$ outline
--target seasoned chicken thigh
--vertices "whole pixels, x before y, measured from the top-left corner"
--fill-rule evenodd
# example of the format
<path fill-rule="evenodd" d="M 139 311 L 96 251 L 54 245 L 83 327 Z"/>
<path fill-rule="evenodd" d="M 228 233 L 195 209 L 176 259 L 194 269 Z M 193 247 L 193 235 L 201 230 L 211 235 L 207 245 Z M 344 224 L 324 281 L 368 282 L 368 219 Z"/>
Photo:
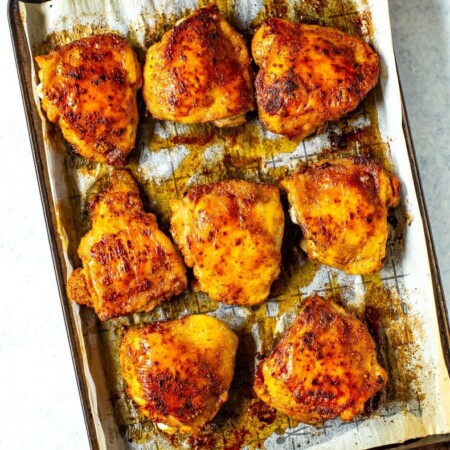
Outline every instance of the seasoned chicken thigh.
<path fill-rule="evenodd" d="M 400 201 L 400 184 L 398 179 L 389 173 L 375 160 L 368 158 L 345 158 L 347 159 L 324 160 L 310 166 L 300 166 L 296 173 L 282 182 L 282 186 L 288 191 L 292 220 L 301 226 L 304 236 L 301 246 L 309 257 L 329 266 L 341 269 L 350 274 L 370 274 L 382 268 L 386 252 L 386 244 L 389 230 L 387 220 L 388 208 L 397 206 Z"/>
<path fill-rule="evenodd" d="M 297 23 L 275 18 L 265 21 L 257 31 L 252 42 L 252 51 L 255 62 L 260 68 L 255 81 L 259 117 L 267 128 L 273 132 L 301 139 L 321 129 L 327 121 L 336 120 L 354 109 L 377 82 L 379 70 L 377 54 L 361 39 L 332 28 Z"/>
<path fill-rule="evenodd" d="M 177 24 L 175 28 L 165 34 L 160 42 L 149 48 L 144 69 L 144 83 L 143 94 L 149 112 L 157 119 L 165 119 L 188 124 L 213 121 L 218 127 L 233 126 L 246 122 L 245 113 L 254 109 L 252 77 L 249 54 L 242 36 L 222 18 L 216 5 L 211 5 L 197 11 Z"/>
<path fill-rule="evenodd" d="M 316 424 L 339 416 L 342 420 L 350 421 L 364 412 L 364 404 L 377 392 L 384 389 L 387 381 L 387 373 L 377 362 L 375 344 L 365 326 L 355 317 L 333 302 L 316 296 L 307 300 L 303 309 L 269 356 L 263 359 L 258 365 L 254 382 L 254 389 L 259 398 L 273 407 L 302 422 Z"/>
<path fill-rule="evenodd" d="M 112 172 L 110 186 L 92 202 L 92 228 L 81 240 L 78 252 L 84 267 L 76 269 L 71 275 L 67 284 L 68 297 L 73 301 L 93 307 L 98 317 L 102 320 L 141 311 L 151 311 L 164 300 L 182 292 L 187 286 L 185 267 L 181 258 L 170 239 L 160 231 L 154 215 L 144 212 L 137 185 L 128 171 L 123 170 Z"/>
<path fill-rule="evenodd" d="M 42 83 L 42 106 L 51 122 L 59 123 L 64 137 L 79 154 L 95 161 L 122 167 L 127 156 L 135 145 L 136 133 L 139 119 L 135 92 L 142 86 L 141 69 L 134 52 L 125 39 L 113 34 L 91 36 L 54 49 L 50 54 L 36 57 L 39 68 L 39 77 Z"/>
<path fill-rule="evenodd" d="M 155 422 L 160 429 L 171 434 L 177 432 L 197 435 L 205 425 L 213 419 L 223 403 L 227 401 L 229 388 L 233 379 L 235 359 L 239 339 L 226 324 L 212 317 L 205 315 L 190 315 L 179 320 L 151 323 L 141 328 L 131 328 L 124 335 L 120 349 L 120 361 L 123 377 L 127 385 L 129 394 L 138 405 L 143 414 Z"/>
<path fill-rule="evenodd" d="M 271 284 L 279 276 L 281 259 L 281 248 L 284 226 L 284 215 L 279 195 L 279 190 L 273 186 L 237 180 L 231 180 L 209 185 L 194 187 L 180 200 L 173 200 L 170 205 L 173 213 L 171 224 L 172 235 L 180 247 L 187 265 L 194 268 L 194 274 L 199 282 L 195 289 L 208 293 L 211 299 L 229 304 L 250 305 L 262 303 L 268 297 Z"/>

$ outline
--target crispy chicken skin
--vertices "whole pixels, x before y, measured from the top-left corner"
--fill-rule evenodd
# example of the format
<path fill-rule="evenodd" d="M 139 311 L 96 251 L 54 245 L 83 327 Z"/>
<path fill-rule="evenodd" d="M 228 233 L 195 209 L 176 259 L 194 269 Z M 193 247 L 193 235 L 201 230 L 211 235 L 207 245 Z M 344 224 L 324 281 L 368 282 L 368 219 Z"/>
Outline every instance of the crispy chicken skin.
<path fill-rule="evenodd" d="M 377 362 L 375 344 L 365 326 L 355 317 L 333 302 L 316 296 L 308 299 L 291 327 L 279 342 L 270 355 L 262 360 L 258 365 L 253 387 L 258 397 L 273 407 L 302 422 L 316 424 L 339 416 L 343 421 L 350 421 L 364 412 L 364 404 L 377 392 L 384 389 L 387 381 L 387 373 Z"/>
<path fill-rule="evenodd" d="M 124 335 L 120 349 L 120 361 L 123 377 L 128 388 L 128 393 L 138 405 L 143 414 L 152 420 L 164 431 L 171 434 L 177 432 L 198 435 L 204 425 L 212 420 L 220 408 L 228 399 L 228 392 L 234 373 L 235 357 L 239 339 L 226 324 L 212 317 L 200 314 L 187 316 L 178 320 L 152 323 L 140 328 L 131 328 Z"/>
<path fill-rule="evenodd" d="M 386 244 L 388 236 L 388 225 L 387 220 L 388 208 L 397 206 L 400 201 L 400 182 L 396 177 L 390 174 L 374 159 L 366 158 L 344 158 L 346 159 L 324 160 L 310 166 L 300 166 L 295 174 L 281 182 L 282 186 L 287 190 L 291 211 L 292 220 L 301 226 L 304 236 L 301 246 L 309 257 L 329 266 L 343 270 L 350 274 L 371 274 L 382 268 L 386 252 Z"/>
<path fill-rule="evenodd" d="M 125 39 L 113 34 L 103 34 L 84 38 L 55 49 L 47 55 L 35 57 L 39 67 L 39 77 L 42 83 L 42 106 L 51 122 L 59 123 L 63 135 L 79 154 L 92 160 L 120 167 L 134 146 L 139 118 L 136 99 L 136 92 L 142 85 L 141 69 L 134 52 Z"/>
<path fill-rule="evenodd" d="M 377 54 L 361 38 L 350 36 L 336 29 L 297 23 L 275 18 L 265 21 L 255 34 L 252 43 L 252 53 L 256 63 L 260 68 L 255 81 L 259 117 L 266 127 L 273 132 L 295 138 L 301 139 L 321 129 L 327 121 L 336 120 L 356 108 L 362 99 L 377 83 L 379 71 Z"/>
<path fill-rule="evenodd" d="M 210 5 L 197 11 L 177 24 L 175 28 L 166 33 L 160 42 L 149 48 L 144 69 L 144 84 L 143 93 L 148 110 L 155 119 L 164 119 L 189 124 L 213 121 L 218 127 L 233 126 L 246 122 L 245 113 L 254 109 L 252 76 L 250 56 L 242 36 L 222 18 L 216 5 Z"/>
<path fill-rule="evenodd" d="M 154 215 L 144 212 L 137 185 L 127 170 L 119 170 L 112 173 L 110 186 L 92 202 L 92 228 L 81 240 L 78 253 L 84 266 L 73 271 L 67 283 L 68 297 L 75 302 L 93 307 L 98 317 L 102 320 L 141 311 L 151 311 L 164 300 L 182 292 L 187 286 L 185 267 L 181 258 L 170 239 L 160 231 Z"/>
<path fill-rule="evenodd" d="M 260 304 L 268 297 L 271 284 L 279 276 L 281 259 L 281 248 L 284 226 L 284 216 L 278 188 L 270 185 L 252 183 L 240 180 L 230 180 L 192 188 L 181 200 L 175 200 L 170 203 L 172 211 L 171 229 L 172 235 L 180 247 L 186 264 L 194 269 L 194 274 L 198 281 L 195 289 L 208 293 L 211 299 L 229 304 L 249 305 Z"/>

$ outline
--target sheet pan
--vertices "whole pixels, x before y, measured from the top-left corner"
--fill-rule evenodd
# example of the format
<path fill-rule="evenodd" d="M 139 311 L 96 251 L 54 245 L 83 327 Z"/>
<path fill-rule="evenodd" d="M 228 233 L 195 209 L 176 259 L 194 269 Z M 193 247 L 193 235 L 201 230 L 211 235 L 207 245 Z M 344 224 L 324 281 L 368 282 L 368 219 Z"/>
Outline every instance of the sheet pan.
<path fill-rule="evenodd" d="M 32 71 L 32 64 L 17 1 L 10 1 L 9 10 L 11 29 L 31 140 L 40 190 L 47 222 L 48 230 L 68 333 L 70 342 L 90 439 L 93 448 L 119 448 L 126 445 L 117 427 L 112 405 L 107 405 L 105 401 L 96 402 L 107 397 L 110 390 L 98 364 L 92 364 L 89 371 L 86 370 L 86 360 L 103 352 L 97 336 L 102 331 L 92 314 L 83 314 L 81 328 L 79 311 L 68 302 L 65 293 L 65 282 L 70 263 L 64 241 L 58 238 L 58 229 L 62 231 L 57 216 L 60 211 L 55 211 L 51 176 L 49 172 L 40 116 L 34 98 Z M 406 198 L 416 206 L 418 213 L 413 216 L 413 224 L 423 224 L 423 228 L 430 266 L 429 275 L 431 279 L 439 322 L 440 337 L 443 349 L 443 356 L 448 362 L 449 352 L 449 342 L 448 323 L 438 271 L 413 149 L 405 113 L 403 110 L 403 124 L 411 173 L 415 192 L 408 192 Z M 298 437 L 308 435 L 314 437 L 315 431 L 301 427 L 290 427 L 282 440 L 279 436 L 274 437 L 276 446 L 292 445 Z M 389 270 L 384 277 L 383 283 L 394 283 L 398 290 L 404 273 L 399 272 L 393 257 Z M 326 288 L 322 285 L 323 290 L 333 289 L 333 279 Z M 420 400 L 414 406 L 420 414 Z M 329 439 L 322 440 L 322 445 L 329 445 Z M 396 75 L 395 71 L 389 74 L 391 81 Z M 317 434 L 326 434 L 326 427 Z M 398 435 L 389 442 L 399 441 Z M 356 425 L 363 428 L 364 420 Z M 341 279 L 337 285 L 342 286 Z"/>

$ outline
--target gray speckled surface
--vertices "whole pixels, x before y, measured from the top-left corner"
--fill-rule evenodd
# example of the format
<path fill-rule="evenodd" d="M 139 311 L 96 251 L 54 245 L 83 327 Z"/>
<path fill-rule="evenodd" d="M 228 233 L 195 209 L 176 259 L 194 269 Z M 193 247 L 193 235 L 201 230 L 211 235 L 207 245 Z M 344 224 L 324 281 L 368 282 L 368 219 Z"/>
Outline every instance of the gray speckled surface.
<path fill-rule="evenodd" d="M 417 157 L 443 283 L 447 299 L 447 304 L 450 310 L 450 131 L 450 0 L 390 0 L 391 25 L 397 62 Z"/>

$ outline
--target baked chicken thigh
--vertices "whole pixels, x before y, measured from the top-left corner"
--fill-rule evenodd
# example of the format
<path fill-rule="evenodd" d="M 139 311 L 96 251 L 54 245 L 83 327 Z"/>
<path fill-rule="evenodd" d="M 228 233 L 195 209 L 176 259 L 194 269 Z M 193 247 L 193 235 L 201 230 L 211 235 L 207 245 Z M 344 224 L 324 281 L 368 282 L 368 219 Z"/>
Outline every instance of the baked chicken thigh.
<path fill-rule="evenodd" d="M 209 185 L 194 187 L 180 200 L 174 200 L 170 204 L 172 210 L 171 229 L 173 237 L 181 249 L 187 266 L 193 267 L 198 283 L 194 288 L 208 293 L 211 299 L 229 304 L 252 305 L 261 303 L 268 297 L 271 284 L 279 276 L 281 259 L 281 248 L 284 226 L 284 216 L 278 188 L 269 185 L 252 183 L 240 180 L 230 180 Z"/>
<path fill-rule="evenodd" d="M 215 125 L 221 127 L 238 125 L 246 121 L 245 113 L 254 109 L 252 74 L 250 66 L 250 59 L 246 45 L 241 35 L 221 17 L 217 5 L 211 5 L 197 11 L 177 24 L 175 28 L 166 33 L 160 42 L 149 48 L 144 69 L 144 84 L 143 93 L 148 110 L 155 119 L 164 119 L 188 124 L 213 121 Z"/>
<path fill-rule="evenodd" d="M 252 51 L 255 62 L 260 68 L 255 81 L 259 117 L 266 127 L 273 132 L 295 138 L 301 139 L 321 129 L 327 121 L 336 120 L 354 109 L 377 82 L 379 71 L 377 54 L 362 40 L 335 29 L 312 25 L 302 24 L 276 18 L 272 18 L 265 21 L 257 31 L 252 42 Z"/>
<path fill-rule="evenodd" d="M 39 75 L 42 85 L 42 106 L 51 122 L 59 123 L 64 137 L 79 154 L 95 161 L 121 167 L 135 144 L 136 134 L 139 119 L 136 98 L 136 93 L 142 84 L 141 69 L 134 52 L 125 39 L 113 34 L 103 34 L 84 38 L 55 49 L 47 55 L 35 57 L 39 67 Z"/>
<path fill-rule="evenodd" d="M 92 202 L 92 228 L 81 240 L 78 252 L 84 267 L 76 269 L 71 275 L 67 284 L 68 297 L 73 301 L 93 307 L 98 317 L 102 320 L 141 311 L 151 311 L 164 300 L 182 292 L 187 286 L 185 267 L 181 258 L 170 239 L 160 231 L 154 215 L 144 212 L 137 185 L 127 170 L 112 172 L 110 186 Z"/>
<path fill-rule="evenodd" d="M 177 432 L 197 435 L 206 424 L 214 418 L 221 406 L 228 398 L 228 392 L 234 373 L 235 357 L 239 339 L 226 324 L 212 317 L 205 315 L 191 315 L 178 320 L 152 323 L 140 328 L 131 328 L 124 335 L 120 349 L 120 361 L 123 377 L 128 388 L 128 393 L 138 405 L 143 414 L 155 422 L 160 429 L 171 434 Z"/>
<path fill-rule="evenodd" d="M 386 244 L 389 230 L 387 220 L 388 208 L 397 206 L 400 201 L 400 184 L 398 178 L 388 173 L 375 159 L 365 158 L 344 158 L 346 159 L 324 160 L 310 166 L 302 166 L 290 177 L 280 183 L 287 191 L 291 209 L 292 220 L 301 226 L 304 237 L 301 246 L 311 259 L 315 259 L 322 263 L 345 271 L 350 274 L 371 274 L 382 268 L 386 252 Z"/>
<path fill-rule="evenodd" d="M 376 393 L 384 389 L 387 381 L 386 371 L 377 363 L 375 343 L 364 325 L 355 317 L 333 302 L 317 296 L 308 299 L 293 324 L 269 356 L 262 360 L 258 365 L 254 382 L 254 389 L 259 398 L 273 407 L 302 422 L 314 424 L 340 416 L 341 420 L 350 421 L 363 412 L 365 403 Z"/>

